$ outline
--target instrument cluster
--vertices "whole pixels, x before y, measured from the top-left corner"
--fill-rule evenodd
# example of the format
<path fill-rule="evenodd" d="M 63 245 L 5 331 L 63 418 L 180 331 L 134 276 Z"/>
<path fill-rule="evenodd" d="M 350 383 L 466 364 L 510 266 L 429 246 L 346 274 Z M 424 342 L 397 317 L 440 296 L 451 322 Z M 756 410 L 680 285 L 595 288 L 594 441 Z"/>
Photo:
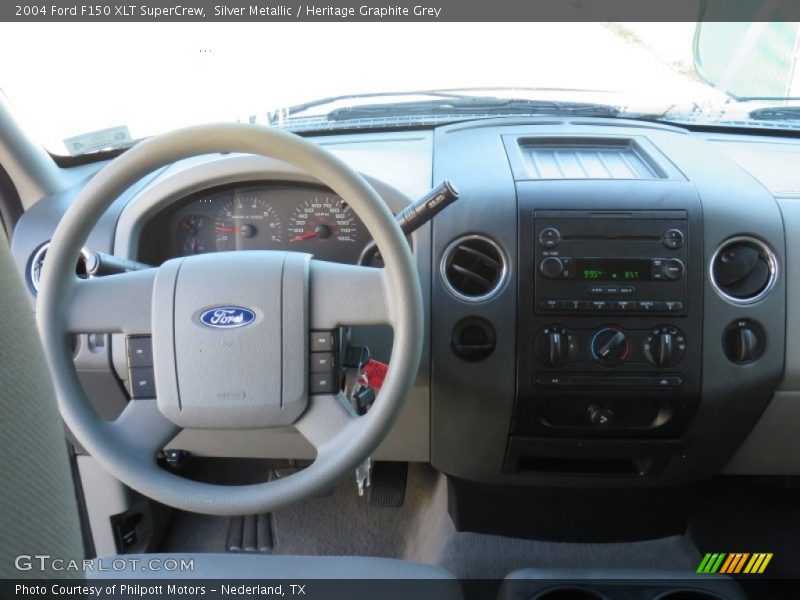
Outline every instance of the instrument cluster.
<path fill-rule="evenodd" d="M 299 185 L 278 185 L 263 184 L 221 188 L 202 192 L 173 204 L 171 208 L 156 217 L 142 232 L 140 254 L 158 262 L 172 258 L 204 253 L 240 250 L 281 250 L 307 252 L 318 259 L 351 264 L 357 263 L 362 250 L 371 239 L 364 225 L 351 208 L 341 197 L 325 189 Z M 158 240 L 154 248 L 150 241 Z"/>

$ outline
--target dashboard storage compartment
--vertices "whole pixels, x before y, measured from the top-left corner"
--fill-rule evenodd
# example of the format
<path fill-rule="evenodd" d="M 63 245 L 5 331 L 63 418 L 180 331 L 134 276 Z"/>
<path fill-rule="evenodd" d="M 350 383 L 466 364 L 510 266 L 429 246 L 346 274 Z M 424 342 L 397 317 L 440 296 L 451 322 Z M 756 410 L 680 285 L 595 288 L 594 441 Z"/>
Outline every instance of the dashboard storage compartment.
<path fill-rule="evenodd" d="M 679 452 L 683 446 L 682 442 L 675 440 L 649 440 L 645 441 L 629 440 L 606 441 L 594 439 L 543 439 L 512 436 L 509 441 L 503 472 L 513 474 L 526 474 L 642 477 L 659 474 L 670 458 Z"/>

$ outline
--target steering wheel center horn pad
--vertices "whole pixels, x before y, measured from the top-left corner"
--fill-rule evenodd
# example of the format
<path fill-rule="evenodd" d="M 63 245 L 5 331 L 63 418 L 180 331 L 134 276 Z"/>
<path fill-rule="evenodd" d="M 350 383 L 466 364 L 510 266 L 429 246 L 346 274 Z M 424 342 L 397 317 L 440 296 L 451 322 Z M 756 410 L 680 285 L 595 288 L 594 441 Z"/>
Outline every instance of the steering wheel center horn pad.
<path fill-rule="evenodd" d="M 271 251 L 249 251 L 198 255 L 166 262 L 157 272 L 153 292 L 153 329 L 152 334 L 158 406 L 162 413 L 180 427 L 193 428 L 237 429 L 279 427 L 293 424 L 307 407 L 309 271 L 311 256 L 303 253 Z"/>

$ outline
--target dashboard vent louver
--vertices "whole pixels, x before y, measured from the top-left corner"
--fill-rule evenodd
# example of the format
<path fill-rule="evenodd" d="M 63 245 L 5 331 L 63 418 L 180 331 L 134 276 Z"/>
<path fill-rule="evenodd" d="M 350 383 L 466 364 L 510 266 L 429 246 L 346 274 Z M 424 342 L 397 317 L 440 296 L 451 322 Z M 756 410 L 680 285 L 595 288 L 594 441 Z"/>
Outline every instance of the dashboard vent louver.
<path fill-rule="evenodd" d="M 711 277 L 712 283 L 720 294 L 731 302 L 742 304 L 756 302 L 768 294 L 774 286 L 777 279 L 777 260 L 771 249 L 765 244 L 757 239 L 745 236 L 740 236 L 726 241 L 716 251 L 711 263 Z"/>
<path fill-rule="evenodd" d="M 34 253 L 30 261 L 28 273 L 29 281 L 33 290 L 34 294 L 38 294 L 41 271 L 46 255 L 50 245 L 49 241 L 38 248 Z M 84 248 L 81 252 L 81 254 L 76 265 L 76 274 L 81 278 L 87 278 L 86 265 L 90 254 L 88 250 Z"/>
<path fill-rule="evenodd" d="M 488 238 L 477 235 L 470 235 L 459 238 L 450 244 L 444 253 L 441 265 L 441 273 L 446 287 L 454 295 L 463 300 L 474 302 L 483 301 L 495 295 L 505 282 L 508 269 L 504 253 L 497 244 Z"/>

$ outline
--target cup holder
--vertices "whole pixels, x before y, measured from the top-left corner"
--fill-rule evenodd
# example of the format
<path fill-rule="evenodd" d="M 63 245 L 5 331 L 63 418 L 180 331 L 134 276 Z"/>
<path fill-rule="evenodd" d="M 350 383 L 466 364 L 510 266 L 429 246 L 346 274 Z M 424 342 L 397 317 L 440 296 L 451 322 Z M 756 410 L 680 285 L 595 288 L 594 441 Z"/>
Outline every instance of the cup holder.
<path fill-rule="evenodd" d="M 564 587 L 552 588 L 541 592 L 532 597 L 531 600 L 606 600 L 606 596 L 592 590 L 582 587 L 566 586 Z"/>
<path fill-rule="evenodd" d="M 723 596 L 708 591 L 694 590 L 672 590 L 657 596 L 654 600 L 723 600 Z"/>

